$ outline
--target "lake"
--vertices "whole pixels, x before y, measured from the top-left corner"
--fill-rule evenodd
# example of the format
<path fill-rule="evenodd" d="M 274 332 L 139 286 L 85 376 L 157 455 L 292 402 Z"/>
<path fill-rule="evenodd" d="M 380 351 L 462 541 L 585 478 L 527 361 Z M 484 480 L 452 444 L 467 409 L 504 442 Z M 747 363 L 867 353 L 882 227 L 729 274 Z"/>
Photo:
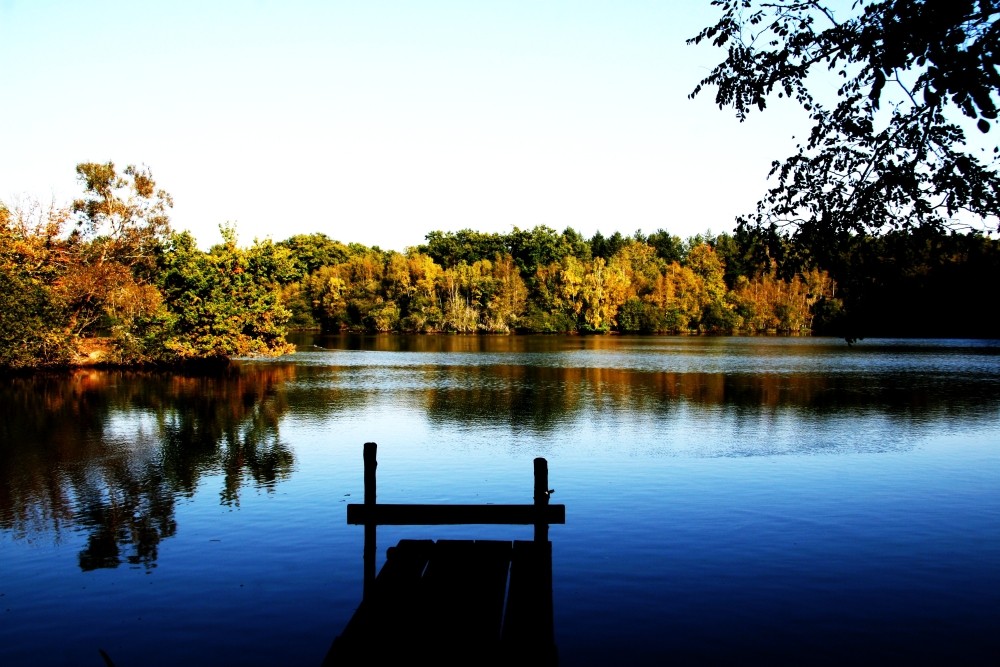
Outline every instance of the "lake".
<path fill-rule="evenodd" d="M 532 459 L 546 457 L 553 502 L 566 505 L 566 524 L 551 526 L 555 636 L 562 665 L 761 664 L 999 664 L 1000 660 L 1000 340 L 862 340 L 854 345 L 828 338 L 452 336 L 302 336 L 297 354 L 276 360 L 247 360 L 217 376 L 92 370 L 4 379 L 0 404 L 0 657 L 1 665 L 105 665 L 102 651 L 119 667 L 142 665 L 319 665 L 361 600 L 363 528 L 346 524 L 346 505 L 363 497 L 363 442 L 378 442 L 380 503 L 532 503 Z M 531 539 L 531 526 L 380 527 L 378 556 L 403 537 Z"/>

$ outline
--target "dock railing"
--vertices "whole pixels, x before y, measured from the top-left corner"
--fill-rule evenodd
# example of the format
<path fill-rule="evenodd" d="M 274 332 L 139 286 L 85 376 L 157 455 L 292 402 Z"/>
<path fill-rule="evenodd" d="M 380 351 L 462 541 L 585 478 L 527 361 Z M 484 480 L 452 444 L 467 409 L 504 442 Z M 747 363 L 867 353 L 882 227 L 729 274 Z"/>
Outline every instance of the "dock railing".
<path fill-rule="evenodd" d="M 376 658 L 418 657 L 423 650 L 431 654 L 439 664 L 457 664 L 471 650 L 481 658 L 478 664 L 524 664 L 553 665 L 557 663 L 553 629 L 551 544 L 548 536 L 550 524 L 565 524 L 565 505 L 551 504 L 547 462 L 545 458 L 534 458 L 534 492 L 532 504 L 379 504 L 376 490 L 377 444 L 364 443 L 364 503 L 347 505 L 347 524 L 365 526 L 363 600 L 352 620 L 331 647 L 324 665 L 356 664 L 360 657 L 365 663 Z M 388 551 L 386 564 L 376 576 L 377 530 L 378 525 L 455 525 L 460 524 L 534 525 L 533 541 L 458 541 L 404 540 Z M 450 629 L 445 637 L 430 636 L 442 628 Z M 451 654 L 455 662 L 440 661 Z M 391 653 L 399 648 L 405 655 Z"/>
<path fill-rule="evenodd" d="M 550 503 L 551 489 L 549 489 L 547 459 L 539 457 L 534 459 L 534 504 L 377 504 L 377 443 L 369 442 L 363 446 L 364 474 L 364 503 L 347 505 L 347 524 L 365 526 L 364 568 L 364 586 L 367 591 L 375 577 L 377 525 L 451 525 L 468 524 L 491 525 L 534 525 L 534 541 L 547 542 L 549 524 L 565 524 L 565 505 Z"/>

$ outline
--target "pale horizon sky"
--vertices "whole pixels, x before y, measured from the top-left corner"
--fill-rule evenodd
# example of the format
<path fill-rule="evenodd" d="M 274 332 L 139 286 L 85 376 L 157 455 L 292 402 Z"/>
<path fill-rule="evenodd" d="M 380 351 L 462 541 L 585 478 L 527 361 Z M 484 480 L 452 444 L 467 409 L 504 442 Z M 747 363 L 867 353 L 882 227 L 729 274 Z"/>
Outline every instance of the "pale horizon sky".
<path fill-rule="evenodd" d="M 130 163 L 149 166 L 159 186 L 173 195 L 172 225 L 190 231 L 204 248 L 219 240 L 219 224 L 233 223 L 243 246 L 258 238 L 279 241 L 295 234 L 321 232 L 336 240 L 402 251 L 423 242 L 428 232 L 466 229 L 502 233 L 544 225 L 560 231 L 570 226 L 583 234 L 666 230 L 684 239 L 703 232 L 732 232 L 736 215 L 751 211 L 765 190 L 770 161 L 788 156 L 805 127 L 799 110 L 771 109 L 740 124 L 731 111 L 715 108 L 711 90 L 690 101 L 688 93 L 725 54 L 707 45 L 687 46 L 684 41 L 718 18 L 708 0 L 603 2 L 386 1 L 354 2 L 306 0 L 154 3 L 93 0 L 0 0 L 0 63 L 6 96 L 0 132 L 0 201 L 29 197 L 67 203 L 82 192 L 75 175 L 76 163 L 113 161 L 121 170 Z"/>

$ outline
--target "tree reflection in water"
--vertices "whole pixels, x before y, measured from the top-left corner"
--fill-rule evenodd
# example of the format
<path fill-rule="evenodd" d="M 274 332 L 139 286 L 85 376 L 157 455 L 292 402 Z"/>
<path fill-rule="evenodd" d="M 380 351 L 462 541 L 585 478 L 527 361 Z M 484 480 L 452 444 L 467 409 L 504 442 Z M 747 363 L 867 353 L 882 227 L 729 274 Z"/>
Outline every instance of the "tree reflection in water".
<path fill-rule="evenodd" d="M 34 539 L 51 532 L 57 540 L 63 530 L 83 528 L 89 534 L 78 560 L 82 570 L 117 567 L 123 563 L 148 568 L 155 567 L 160 542 L 176 533 L 175 505 L 178 496 L 192 496 L 205 476 L 222 475 L 221 503 L 238 506 L 241 491 L 248 483 L 269 490 L 292 473 L 293 451 L 280 440 L 278 424 L 288 405 L 280 386 L 295 374 L 293 365 L 268 364 L 203 375 L 177 375 L 100 370 L 7 379 L 0 390 L 0 528 L 21 539 Z"/>

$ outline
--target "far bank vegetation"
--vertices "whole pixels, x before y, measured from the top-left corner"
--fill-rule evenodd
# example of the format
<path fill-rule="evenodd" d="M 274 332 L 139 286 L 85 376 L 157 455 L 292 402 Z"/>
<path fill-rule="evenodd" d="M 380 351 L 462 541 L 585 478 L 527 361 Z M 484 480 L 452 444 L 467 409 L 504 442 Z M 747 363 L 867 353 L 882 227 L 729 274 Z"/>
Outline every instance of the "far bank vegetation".
<path fill-rule="evenodd" d="M 148 169 L 130 166 L 120 173 L 112 163 L 83 163 L 76 167 L 84 196 L 64 207 L 23 201 L 0 205 L 0 369 L 55 367 L 85 363 L 170 364 L 292 352 L 285 336 L 292 330 L 476 334 L 551 333 L 555 334 L 834 333 L 859 315 L 879 323 L 880 299 L 913 308 L 917 296 L 925 299 L 929 321 L 942 322 L 941 304 L 950 303 L 976 279 L 996 275 L 999 254 L 994 240 L 971 234 L 921 238 L 902 236 L 859 240 L 847 279 L 834 276 L 778 234 L 706 234 L 682 239 L 663 230 L 586 238 L 570 227 L 561 232 L 543 226 L 500 233 L 430 231 L 422 245 L 399 252 L 337 241 L 319 232 L 240 246 L 235 227 L 222 225 L 223 242 L 203 251 L 189 232 L 174 232 L 167 214 L 173 202 L 155 183 Z M 890 261 L 903 249 L 914 260 L 899 268 Z M 885 321 L 910 327 L 917 317 Z"/>

